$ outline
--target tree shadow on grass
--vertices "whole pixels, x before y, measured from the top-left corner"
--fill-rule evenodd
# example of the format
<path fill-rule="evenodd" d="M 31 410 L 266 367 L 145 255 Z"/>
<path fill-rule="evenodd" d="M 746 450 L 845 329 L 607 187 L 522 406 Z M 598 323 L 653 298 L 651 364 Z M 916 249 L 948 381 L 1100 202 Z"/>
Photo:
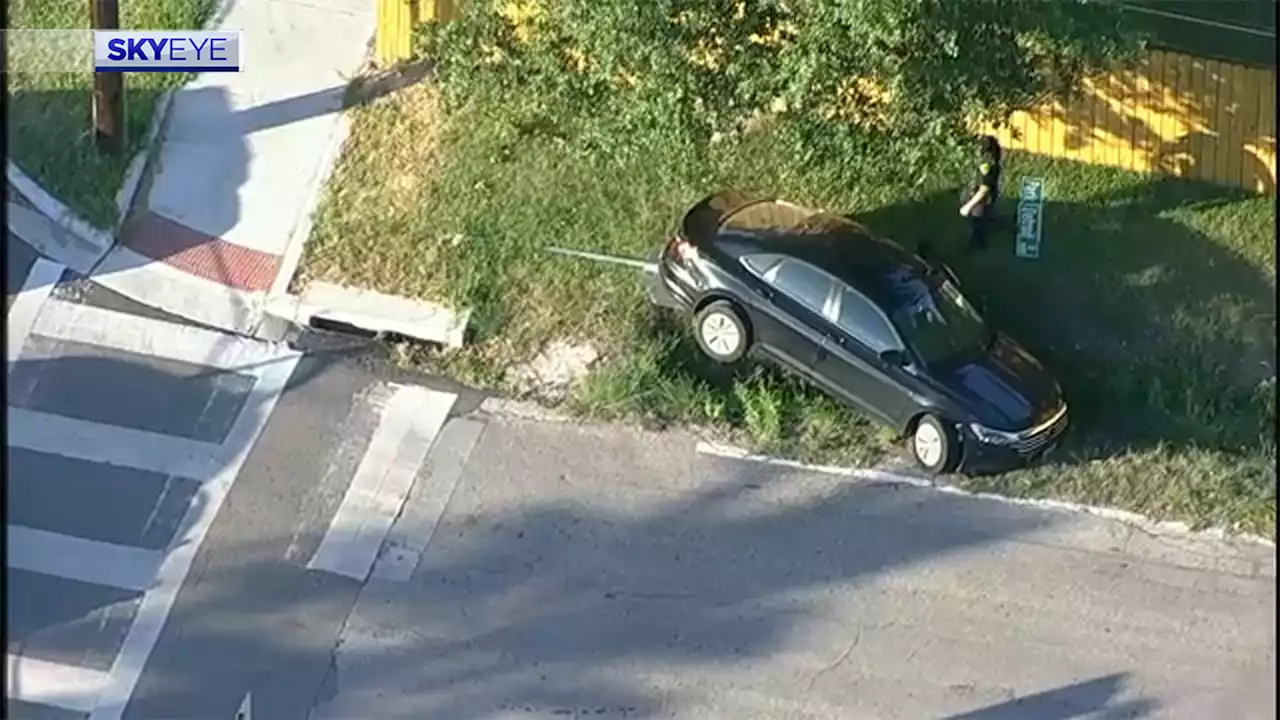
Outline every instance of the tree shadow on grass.
<path fill-rule="evenodd" d="M 124 129 L 127 146 L 120 154 L 100 153 L 95 146 L 92 115 L 91 81 L 79 73 L 41 73 L 42 82 L 14 87 L 9 98 L 7 132 L 12 160 L 47 191 L 65 202 L 95 225 L 106 227 L 113 225 L 118 213 L 112 199 L 135 154 L 144 148 L 149 124 L 164 87 L 157 82 L 129 83 L 124 96 Z"/>
<path fill-rule="evenodd" d="M 59 224 L 45 220 L 27 232 L 41 237 L 27 240 L 82 273 L 93 272 L 103 279 L 157 261 L 239 290 L 266 291 L 274 280 L 279 260 L 261 247 L 228 245 L 218 242 L 249 222 L 260 237 L 252 242 L 283 243 L 306 208 L 297 192 L 273 186 L 275 205 L 264 209 L 259 186 L 250 186 L 252 155 L 260 155 L 268 134 L 286 127 L 293 143 L 316 147 L 313 156 L 323 158 L 329 125 L 315 121 L 422 82 L 432 71 L 431 63 L 417 62 L 292 96 L 245 106 L 245 99 L 204 74 L 179 87 L 148 75 L 126 74 L 124 148 L 119 154 L 102 153 L 95 147 L 87 75 L 44 73 L 45 82 L 17 88 L 12 93 L 8 133 L 17 163 L 42 189 L 63 203 L 132 252 L 104 255 L 107 249 L 89 247 L 86 254 Z M 165 89 L 172 90 L 162 128 L 151 147 L 147 143 Z M 127 276 L 104 280 L 120 291 L 137 297 L 151 286 L 136 287 Z M 277 153 L 290 146 L 276 139 L 268 143 Z M 43 237 L 52 234 L 62 239 L 44 248 Z"/>
<path fill-rule="evenodd" d="M 1239 238 L 1212 239 L 1170 216 L 1173 211 L 1234 204 L 1252 196 L 1216 186 L 1168 179 L 1155 179 L 1124 191 L 1072 201 L 1048 200 L 1045 207 L 1043 256 L 1038 260 L 1019 260 L 1013 252 L 1016 197 L 1002 200 L 1000 225 L 987 251 L 973 256 L 961 252 L 968 231 L 956 213 L 956 195 L 943 191 L 917 201 L 882 207 L 859 216 L 868 226 L 909 246 L 926 239 L 953 268 L 992 322 L 1027 346 L 1055 372 L 1067 393 L 1076 427 L 1069 442 L 1082 462 L 1130 449 L 1169 446 L 1248 454 L 1263 452 L 1269 411 L 1259 395 L 1274 376 L 1274 287 L 1271 279 L 1226 244 Z"/>

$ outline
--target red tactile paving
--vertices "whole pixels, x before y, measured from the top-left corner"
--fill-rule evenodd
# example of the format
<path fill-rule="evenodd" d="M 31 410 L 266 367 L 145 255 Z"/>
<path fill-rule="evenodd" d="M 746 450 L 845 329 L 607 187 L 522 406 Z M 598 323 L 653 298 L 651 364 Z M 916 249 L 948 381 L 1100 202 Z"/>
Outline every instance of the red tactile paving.
<path fill-rule="evenodd" d="M 280 265 L 279 256 L 244 247 L 201 233 L 173 220 L 148 211 L 142 211 L 129 218 L 122 230 L 121 239 L 123 245 L 140 254 L 196 276 L 243 291 L 268 291 L 274 281 Z"/>

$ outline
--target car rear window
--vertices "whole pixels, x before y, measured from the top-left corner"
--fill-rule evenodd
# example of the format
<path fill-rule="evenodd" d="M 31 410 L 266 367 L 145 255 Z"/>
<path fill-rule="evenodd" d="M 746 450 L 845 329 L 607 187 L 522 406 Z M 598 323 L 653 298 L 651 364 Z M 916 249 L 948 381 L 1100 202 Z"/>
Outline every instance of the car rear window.
<path fill-rule="evenodd" d="M 721 225 L 721 232 L 740 233 L 752 233 L 771 230 L 794 230 L 803 226 L 808 219 L 814 215 L 815 211 L 783 201 L 762 201 L 747 206 L 729 216 Z"/>

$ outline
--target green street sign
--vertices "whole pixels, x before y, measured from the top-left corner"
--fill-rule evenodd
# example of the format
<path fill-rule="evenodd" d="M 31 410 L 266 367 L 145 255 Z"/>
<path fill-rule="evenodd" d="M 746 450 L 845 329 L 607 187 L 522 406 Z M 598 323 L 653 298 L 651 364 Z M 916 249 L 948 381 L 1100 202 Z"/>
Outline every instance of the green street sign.
<path fill-rule="evenodd" d="M 1025 259 L 1038 259 L 1041 251 L 1043 223 L 1044 181 L 1040 178 L 1024 178 L 1021 183 L 1017 216 L 1017 234 L 1015 249 L 1017 257 Z"/>

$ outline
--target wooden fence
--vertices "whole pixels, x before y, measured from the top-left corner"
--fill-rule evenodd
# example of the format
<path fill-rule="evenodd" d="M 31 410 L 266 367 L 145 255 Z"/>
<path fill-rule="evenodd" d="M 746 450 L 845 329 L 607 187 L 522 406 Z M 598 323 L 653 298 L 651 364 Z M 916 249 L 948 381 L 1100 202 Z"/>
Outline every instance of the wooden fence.
<path fill-rule="evenodd" d="M 1154 172 L 1242 187 L 1262 194 L 1275 194 L 1276 166 L 1276 71 L 1256 68 L 1165 51 L 1152 51 L 1135 68 L 1087 80 L 1081 93 L 1068 103 L 1050 103 L 1033 110 L 1015 113 L 1008 126 L 996 132 L 1005 147 L 1142 172 Z"/>
<path fill-rule="evenodd" d="M 1276 194 L 1275 71 L 1164 51 L 1152 51 L 1134 68 L 1087 80 L 1078 96 L 1066 103 L 1049 103 L 1039 108 L 1015 113 L 1008 125 L 995 132 L 1007 148 L 1144 172 L 1154 172 L 1242 187 L 1259 193 Z M 379 0 L 376 52 L 380 62 L 389 65 L 409 57 L 413 25 L 433 19 L 448 20 L 457 13 L 457 0 Z"/>
<path fill-rule="evenodd" d="M 456 0 L 377 0 L 376 15 L 375 54 L 379 65 L 388 66 L 406 60 L 411 56 L 413 29 L 416 25 L 434 20 L 449 20 L 455 16 L 457 4 Z"/>

